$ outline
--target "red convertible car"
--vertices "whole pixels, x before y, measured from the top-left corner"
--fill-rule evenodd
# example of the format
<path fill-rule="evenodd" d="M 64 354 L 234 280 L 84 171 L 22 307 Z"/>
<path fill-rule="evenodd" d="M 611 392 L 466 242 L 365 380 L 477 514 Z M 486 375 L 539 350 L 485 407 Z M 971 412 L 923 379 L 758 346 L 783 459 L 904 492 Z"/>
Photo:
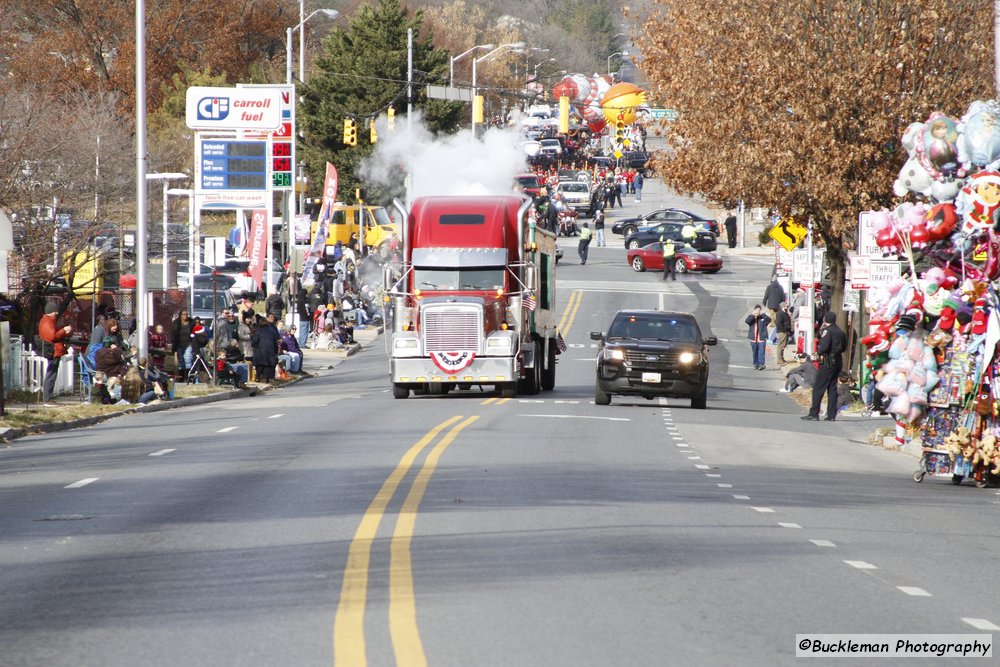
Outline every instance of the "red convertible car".
<path fill-rule="evenodd" d="M 694 271 L 699 271 L 707 273 L 717 273 L 723 266 L 722 258 L 713 252 L 700 252 L 688 246 L 678 249 L 675 258 L 675 273 L 683 273 Z M 627 260 L 630 266 L 637 272 L 648 270 L 663 271 L 662 243 L 655 242 L 640 248 L 635 248 L 627 250 Z"/>

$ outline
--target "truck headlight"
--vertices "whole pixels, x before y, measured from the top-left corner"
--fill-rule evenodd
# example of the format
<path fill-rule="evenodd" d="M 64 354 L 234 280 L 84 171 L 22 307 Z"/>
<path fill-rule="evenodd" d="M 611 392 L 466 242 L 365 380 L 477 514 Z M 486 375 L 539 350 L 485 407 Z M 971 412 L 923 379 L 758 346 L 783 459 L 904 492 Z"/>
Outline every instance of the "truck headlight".
<path fill-rule="evenodd" d="M 697 354 L 689 351 L 685 351 L 680 354 L 678 359 L 680 363 L 685 364 L 689 364 L 694 362 L 699 358 Z"/>
<path fill-rule="evenodd" d="M 485 344 L 485 351 L 486 355 L 508 356 L 513 355 L 514 343 L 513 331 L 503 331 L 501 332 L 496 332 L 487 337 Z"/>
<path fill-rule="evenodd" d="M 404 334 L 396 334 L 393 338 L 393 352 L 394 356 L 405 357 L 419 356 L 420 349 L 418 337 L 412 335 L 408 335 Z"/>
<path fill-rule="evenodd" d="M 610 348 L 604 348 L 604 358 L 608 360 L 621 361 L 625 360 L 625 355 L 624 351 L 620 349 Z"/>

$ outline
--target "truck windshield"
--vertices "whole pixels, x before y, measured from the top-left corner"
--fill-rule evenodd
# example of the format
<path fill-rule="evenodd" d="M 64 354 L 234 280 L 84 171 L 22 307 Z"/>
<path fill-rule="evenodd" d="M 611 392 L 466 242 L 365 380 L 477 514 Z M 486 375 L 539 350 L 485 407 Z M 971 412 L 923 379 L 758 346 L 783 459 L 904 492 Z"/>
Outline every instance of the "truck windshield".
<path fill-rule="evenodd" d="M 493 268 L 415 268 L 414 273 L 414 288 L 425 291 L 444 290 L 494 290 L 504 287 L 504 271 L 503 267 Z"/>

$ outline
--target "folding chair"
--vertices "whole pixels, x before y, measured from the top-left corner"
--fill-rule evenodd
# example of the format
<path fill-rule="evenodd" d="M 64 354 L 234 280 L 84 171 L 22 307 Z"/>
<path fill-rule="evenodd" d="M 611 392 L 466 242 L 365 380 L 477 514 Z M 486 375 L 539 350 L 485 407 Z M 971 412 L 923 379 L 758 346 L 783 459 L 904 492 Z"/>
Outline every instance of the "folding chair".
<path fill-rule="evenodd" d="M 93 384 L 93 377 L 94 369 L 84 354 L 79 354 L 77 357 L 79 369 L 79 376 L 81 401 L 88 402 L 91 400 Z"/>

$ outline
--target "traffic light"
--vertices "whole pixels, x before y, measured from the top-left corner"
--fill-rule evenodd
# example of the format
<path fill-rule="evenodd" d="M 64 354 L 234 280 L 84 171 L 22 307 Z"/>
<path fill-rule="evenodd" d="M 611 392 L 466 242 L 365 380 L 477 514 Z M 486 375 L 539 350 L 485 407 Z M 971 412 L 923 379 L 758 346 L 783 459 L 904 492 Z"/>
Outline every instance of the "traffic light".
<path fill-rule="evenodd" d="M 389 107 L 387 111 L 388 121 L 387 125 L 389 130 L 394 130 L 395 112 L 394 107 Z"/>
<path fill-rule="evenodd" d="M 623 144 L 625 140 L 625 128 L 624 115 L 619 113 L 615 126 L 615 141 L 619 144 Z"/>
<path fill-rule="evenodd" d="M 477 95 L 473 98 L 472 117 L 473 123 L 480 124 L 484 123 L 484 97 L 481 95 Z"/>
<path fill-rule="evenodd" d="M 357 128 L 355 120 L 351 118 L 346 118 L 344 121 L 344 127 L 343 144 L 350 146 L 355 146 L 357 143 Z"/>
<path fill-rule="evenodd" d="M 560 96 L 559 101 L 558 132 L 561 134 L 567 134 L 569 131 L 569 96 Z"/>
<path fill-rule="evenodd" d="M 369 123 L 370 143 L 374 145 L 377 141 L 377 135 L 375 121 L 374 119 L 369 119 Z"/>

